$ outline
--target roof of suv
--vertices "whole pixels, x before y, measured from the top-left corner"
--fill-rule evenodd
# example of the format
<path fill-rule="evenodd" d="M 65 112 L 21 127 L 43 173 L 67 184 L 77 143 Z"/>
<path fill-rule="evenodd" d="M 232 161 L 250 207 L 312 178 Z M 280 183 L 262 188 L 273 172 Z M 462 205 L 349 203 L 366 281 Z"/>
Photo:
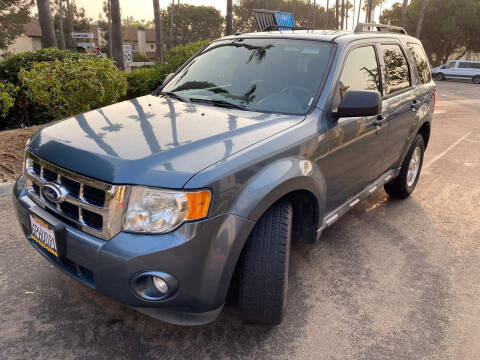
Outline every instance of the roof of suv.
<path fill-rule="evenodd" d="M 259 32 L 247 33 L 235 35 L 232 35 L 222 38 L 227 39 L 239 37 L 244 38 L 266 38 L 270 37 L 274 38 L 283 37 L 281 38 L 301 39 L 305 39 L 321 41 L 344 43 L 359 39 L 370 38 L 393 38 L 402 39 L 417 42 L 419 42 L 419 40 L 411 36 L 397 33 L 380 31 L 376 32 L 373 31 L 357 32 L 338 30 L 295 30 L 291 31 L 279 31 Z"/>

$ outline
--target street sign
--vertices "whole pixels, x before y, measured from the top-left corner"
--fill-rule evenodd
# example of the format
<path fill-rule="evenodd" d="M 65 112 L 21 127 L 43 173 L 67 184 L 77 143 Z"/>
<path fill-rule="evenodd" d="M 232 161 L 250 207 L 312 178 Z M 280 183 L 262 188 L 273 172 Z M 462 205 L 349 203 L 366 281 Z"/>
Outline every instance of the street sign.
<path fill-rule="evenodd" d="M 132 49 L 132 48 L 131 44 L 126 44 L 122 46 L 124 47 L 123 48 L 124 62 L 128 64 L 133 62 Z"/>
<path fill-rule="evenodd" d="M 86 38 L 89 39 L 93 38 L 93 33 L 74 33 L 76 32 L 72 33 L 72 38 L 77 39 L 82 39 Z"/>

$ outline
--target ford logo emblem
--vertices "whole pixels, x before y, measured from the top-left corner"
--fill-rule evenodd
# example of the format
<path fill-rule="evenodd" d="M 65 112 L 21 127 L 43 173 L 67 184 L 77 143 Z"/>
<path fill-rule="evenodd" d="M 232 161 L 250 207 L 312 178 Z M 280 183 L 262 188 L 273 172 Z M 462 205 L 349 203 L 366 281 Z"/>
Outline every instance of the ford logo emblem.
<path fill-rule="evenodd" d="M 44 185 L 43 185 L 41 189 L 41 192 L 44 198 L 54 203 L 61 203 L 64 199 L 66 192 L 64 189 L 57 185 L 52 183 L 48 183 Z"/>

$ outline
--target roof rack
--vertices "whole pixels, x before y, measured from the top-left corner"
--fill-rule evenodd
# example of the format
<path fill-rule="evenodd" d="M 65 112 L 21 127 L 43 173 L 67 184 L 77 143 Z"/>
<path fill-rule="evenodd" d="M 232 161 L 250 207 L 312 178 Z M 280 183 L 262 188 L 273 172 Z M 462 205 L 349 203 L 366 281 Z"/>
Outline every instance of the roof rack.
<path fill-rule="evenodd" d="M 284 12 L 261 9 L 253 9 L 253 13 L 259 29 L 259 31 L 278 30 L 304 30 L 308 28 L 296 27 L 292 14 Z"/>
<path fill-rule="evenodd" d="M 375 31 L 382 32 L 398 33 L 407 35 L 407 34 L 406 30 L 402 27 L 381 24 L 371 23 L 358 23 L 356 27 L 355 28 L 354 33 L 367 32 Z"/>

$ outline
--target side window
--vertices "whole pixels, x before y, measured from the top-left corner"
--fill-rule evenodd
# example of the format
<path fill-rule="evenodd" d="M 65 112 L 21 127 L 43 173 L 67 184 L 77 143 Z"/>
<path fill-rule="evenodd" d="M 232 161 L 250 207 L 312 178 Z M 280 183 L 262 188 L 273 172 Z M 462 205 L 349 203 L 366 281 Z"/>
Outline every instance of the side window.
<path fill-rule="evenodd" d="M 450 62 L 441 67 L 443 69 L 449 69 L 454 68 L 456 63 L 454 62 Z"/>
<path fill-rule="evenodd" d="M 473 67 L 469 64 L 471 63 L 464 62 L 460 62 L 458 66 L 460 68 L 471 68 Z"/>
<path fill-rule="evenodd" d="M 431 81 L 431 70 L 424 51 L 421 45 L 416 43 L 408 43 L 408 48 L 415 62 L 416 66 L 421 82 L 425 84 Z"/>
<path fill-rule="evenodd" d="M 354 49 L 348 54 L 339 81 L 338 87 L 340 94 L 340 99 L 342 99 L 349 90 L 376 90 L 380 91 L 380 86 L 379 69 L 375 50 L 373 46 L 366 46 Z"/>
<path fill-rule="evenodd" d="M 399 45 L 382 45 L 384 61 L 385 65 L 387 86 L 386 87 L 386 94 L 391 94 L 393 93 L 409 87 L 410 85 L 410 77 L 408 65 L 407 61 Z"/>

